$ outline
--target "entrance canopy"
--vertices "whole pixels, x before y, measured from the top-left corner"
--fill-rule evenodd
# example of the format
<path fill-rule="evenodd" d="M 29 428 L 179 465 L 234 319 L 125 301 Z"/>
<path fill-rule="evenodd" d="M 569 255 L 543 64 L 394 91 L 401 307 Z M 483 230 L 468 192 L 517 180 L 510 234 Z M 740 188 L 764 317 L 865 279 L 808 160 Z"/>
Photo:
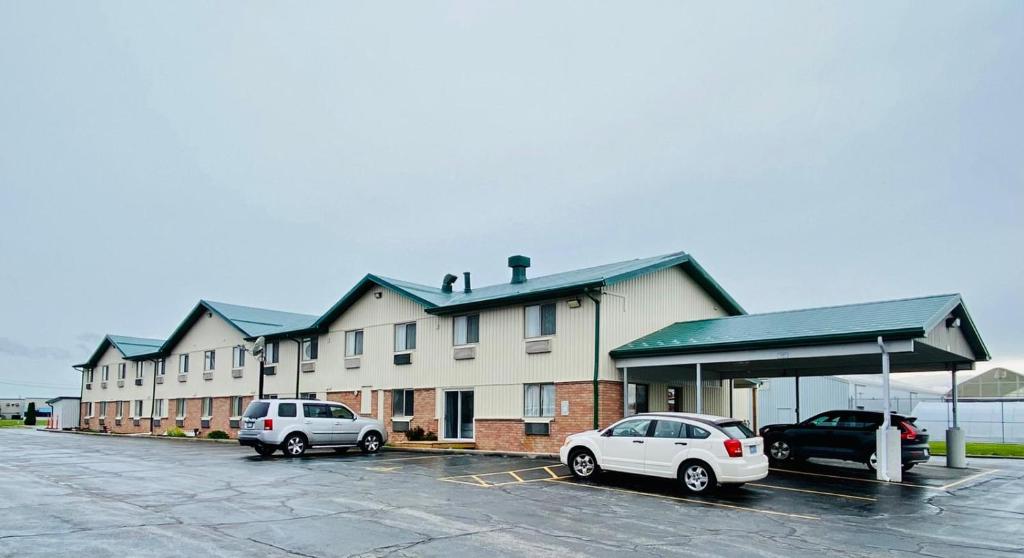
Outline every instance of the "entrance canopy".
<path fill-rule="evenodd" d="M 618 368 L 627 369 L 631 378 L 642 377 L 651 381 L 668 381 L 693 378 L 699 364 L 703 379 L 761 378 L 794 376 L 811 376 L 882 373 L 879 356 L 883 351 L 879 338 L 890 356 L 891 372 L 906 372 L 973 369 L 975 361 L 989 361 L 990 356 L 959 294 L 936 296 L 720 318 L 676 323 L 611 351 Z"/>

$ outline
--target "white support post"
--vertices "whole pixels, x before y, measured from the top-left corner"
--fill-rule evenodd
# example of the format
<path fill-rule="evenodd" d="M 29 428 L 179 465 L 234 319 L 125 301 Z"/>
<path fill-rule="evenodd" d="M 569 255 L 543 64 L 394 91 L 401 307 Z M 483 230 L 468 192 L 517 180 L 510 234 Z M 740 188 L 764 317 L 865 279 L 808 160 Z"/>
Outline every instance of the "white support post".
<path fill-rule="evenodd" d="M 696 373 L 695 377 L 696 383 L 696 411 L 699 415 L 703 413 L 702 398 L 702 371 L 700 363 L 696 363 Z"/>
<path fill-rule="evenodd" d="M 623 367 L 623 417 L 628 416 L 629 403 L 628 372 L 628 368 Z"/>
<path fill-rule="evenodd" d="M 883 338 L 879 336 L 877 340 L 882 356 L 881 362 L 882 368 L 883 392 L 883 420 L 876 439 L 876 475 L 878 480 L 897 482 L 902 482 L 902 458 L 901 443 L 898 430 L 891 428 L 891 400 L 890 377 L 890 357 L 885 345 Z"/>

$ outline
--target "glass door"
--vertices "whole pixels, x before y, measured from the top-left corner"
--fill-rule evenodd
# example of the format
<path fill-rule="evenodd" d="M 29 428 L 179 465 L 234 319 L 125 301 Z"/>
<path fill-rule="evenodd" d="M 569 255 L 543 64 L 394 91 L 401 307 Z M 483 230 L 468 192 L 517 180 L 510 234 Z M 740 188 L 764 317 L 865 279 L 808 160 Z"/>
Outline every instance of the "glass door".
<path fill-rule="evenodd" d="M 445 398 L 444 438 L 452 440 L 472 440 L 474 436 L 474 392 L 470 390 L 453 390 L 444 392 Z"/>

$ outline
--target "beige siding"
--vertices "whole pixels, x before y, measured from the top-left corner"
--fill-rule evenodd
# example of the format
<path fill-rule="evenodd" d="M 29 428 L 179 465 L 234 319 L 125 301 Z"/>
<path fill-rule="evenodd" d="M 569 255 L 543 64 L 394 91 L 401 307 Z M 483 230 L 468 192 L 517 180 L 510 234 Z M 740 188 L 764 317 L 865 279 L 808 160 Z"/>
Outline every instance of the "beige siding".
<path fill-rule="evenodd" d="M 245 343 L 240 332 L 217 315 L 205 312 L 170 350 L 166 360 L 166 376 L 163 384 L 157 385 L 157 397 L 167 399 L 238 395 L 253 395 L 257 392 L 258 372 L 258 362 L 251 358 L 247 358 L 243 378 L 232 378 L 232 347 Z M 216 354 L 212 380 L 204 380 L 204 354 L 205 350 L 214 350 Z M 178 382 L 179 356 L 184 353 L 189 354 L 189 371 L 186 382 Z"/>
<path fill-rule="evenodd" d="M 930 346 L 958 355 L 974 360 L 974 353 L 962 332 L 961 328 L 947 328 L 943 319 L 936 327 L 932 329 L 922 341 Z"/>

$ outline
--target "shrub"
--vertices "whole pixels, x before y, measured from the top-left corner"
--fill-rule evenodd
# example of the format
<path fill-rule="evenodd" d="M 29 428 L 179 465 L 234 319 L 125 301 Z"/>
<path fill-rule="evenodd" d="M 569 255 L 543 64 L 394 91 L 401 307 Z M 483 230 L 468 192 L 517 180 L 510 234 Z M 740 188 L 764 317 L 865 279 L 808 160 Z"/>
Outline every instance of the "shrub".
<path fill-rule="evenodd" d="M 25 415 L 24 424 L 27 425 L 32 426 L 36 424 L 36 410 L 34 402 L 29 402 L 26 411 Z"/>
<path fill-rule="evenodd" d="M 165 433 L 166 436 L 171 437 L 185 437 L 186 435 L 184 431 L 180 427 L 174 426 L 176 427 L 169 428 Z"/>
<path fill-rule="evenodd" d="M 437 437 L 436 433 L 427 431 L 424 435 L 423 440 L 426 441 L 437 441 Z"/>
<path fill-rule="evenodd" d="M 412 441 L 419 441 L 424 440 L 425 432 L 422 427 L 416 426 L 418 427 L 411 428 L 406 434 L 407 440 Z"/>
<path fill-rule="evenodd" d="M 221 430 L 212 430 L 207 436 L 208 439 L 216 439 L 220 440 L 229 439 L 229 435 L 225 432 Z"/>

